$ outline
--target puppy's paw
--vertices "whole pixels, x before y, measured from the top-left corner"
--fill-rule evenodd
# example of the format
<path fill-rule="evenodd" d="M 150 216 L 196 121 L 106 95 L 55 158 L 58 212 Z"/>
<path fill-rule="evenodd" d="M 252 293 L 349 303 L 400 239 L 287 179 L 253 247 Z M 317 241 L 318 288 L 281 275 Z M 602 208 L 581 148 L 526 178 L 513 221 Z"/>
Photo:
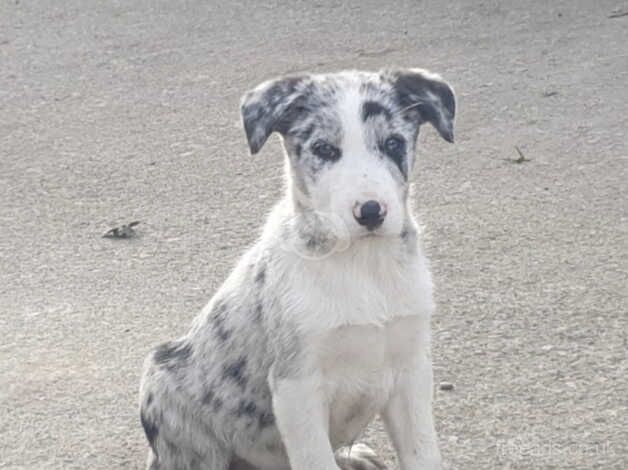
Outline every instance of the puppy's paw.
<path fill-rule="evenodd" d="M 350 447 L 346 447 L 339 449 L 336 453 L 336 462 L 342 470 L 388 470 L 384 463 L 380 460 L 375 452 L 369 447 L 362 443 L 358 443 Z"/>

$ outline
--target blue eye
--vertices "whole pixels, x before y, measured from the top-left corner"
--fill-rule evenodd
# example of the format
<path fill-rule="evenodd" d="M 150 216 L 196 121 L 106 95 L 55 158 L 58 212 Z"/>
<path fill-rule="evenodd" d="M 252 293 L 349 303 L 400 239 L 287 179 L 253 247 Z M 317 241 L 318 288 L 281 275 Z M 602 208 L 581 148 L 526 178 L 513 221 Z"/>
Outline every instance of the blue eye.
<path fill-rule="evenodd" d="M 388 137 L 382 142 L 380 141 L 379 147 L 381 152 L 391 159 L 399 169 L 406 180 L 407 178 L 407 171 L 405 162 L 406 146 L 406 141 L 402 136 L 393 134 Z"/>
<path fill-rule="evenodd" d="M 317 140 L 312 146 L 312 151 L 315 155 L 324 160 L 331 161 L 337 161 L 340 157 L 340 150 L 327 142 L 321 140 Z"/>
<path fill-rule="evenodd" d="M 405 141 L 402 137 L 396 136 L 390 136 L 385 140 L 384 145 L 384 150 L 389 156 L 394 157 L 402 156 L 405 151 Z"/>

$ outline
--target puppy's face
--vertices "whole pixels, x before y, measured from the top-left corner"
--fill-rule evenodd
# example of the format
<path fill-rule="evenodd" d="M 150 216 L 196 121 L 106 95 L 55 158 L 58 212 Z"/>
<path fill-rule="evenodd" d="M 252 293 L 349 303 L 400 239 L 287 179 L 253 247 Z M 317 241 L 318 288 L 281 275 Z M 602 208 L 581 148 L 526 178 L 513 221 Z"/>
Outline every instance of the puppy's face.
<path fill-rule="evenodd" d="M 420 125 L 429 121 L 447 141 L 453 141 L 454 97 L 452 89 L 439 77 L 417 69 L 376 73 L 355 72 L 283 78 L 263 83 L 244 96 L 241 107 L 244 125 L 252 153 L 257 153 L 272 132 L 281 134 L 290 165 L 292 190 L 297 206 L 306 211 L 327 215 L 341 221 L 352 238 L 370 235 L 398 235 L 402 232 L 407 214 L 408 177 L 414 164 L 415 146 Z"/>

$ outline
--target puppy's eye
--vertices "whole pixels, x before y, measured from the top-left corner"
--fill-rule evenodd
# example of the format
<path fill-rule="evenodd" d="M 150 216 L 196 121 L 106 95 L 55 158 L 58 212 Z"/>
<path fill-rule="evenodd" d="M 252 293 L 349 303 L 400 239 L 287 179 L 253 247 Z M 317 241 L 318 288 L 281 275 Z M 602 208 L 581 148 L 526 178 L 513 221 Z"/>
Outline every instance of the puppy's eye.
<path fill-rule="evenodd" d="M 405 167 L 406 142 L 404 138 L 398 135 L 391 135 L 383 141 L 380 141 L 379 146 L 381 152 L 383 153 L 394 162 L 404 176 L 404 178 L 407 178 L 406 165 Z"/>
<path fill-rule="evenodd" d="M 385 152 L 390 156 L 396 157 L 404 155 L 405 150 L 405 141 L 402 137 L 393 135 L 388 137 L 385 141 L 383 146 Z"/>
<path fill-rule="evenodd" d="M 315 155 L 324 160 L 333 161 L 337 161 L 340 157 L 340 150 L 334 146 L 322 140 L 317 140 L 312 146 L 312 151 Z"/>

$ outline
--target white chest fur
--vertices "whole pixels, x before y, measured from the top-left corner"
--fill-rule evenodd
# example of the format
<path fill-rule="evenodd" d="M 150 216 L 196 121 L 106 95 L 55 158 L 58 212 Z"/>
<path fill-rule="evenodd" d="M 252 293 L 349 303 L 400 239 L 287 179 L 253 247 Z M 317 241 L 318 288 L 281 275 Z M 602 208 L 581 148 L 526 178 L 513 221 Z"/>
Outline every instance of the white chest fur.
<path fill-rule="evenodd" d="M 395 385 L 397 376 L 402 369 L 410 367 L 419 350 L 426 347 L 429 340 L 429 321 L 417 315 L 396 318 L 380 326 L 361 325 L 340 327 L 329 332 L 321 337 L 318 350 L 319 369 L 324 381 L 323 387 L 330 408 L 330 437 L 334 446 L 349 444 L 357 438 L 364 428 L 382 408 L 389 398 Z"/>
<path fill-rule="evenodd" d="M 372 238 L 358 241 L 347 250 L 322 260 L 307 260 L 290 253 L 277 260 L 278 270 L 284 274 L 278 280 L 277 289 L 282 291 L 282 310 L 287 319 L 297 324 L 300 330 L 314 332 L 328 332 L 344 326 L 371 325 L 385 325 L 395 318 L 417 315 L 428 319 L 433 309 L 432 283 L 426 260 L 418 249 L 412 253 L 397 240 Z"/>
<path fill-rule="evenodd" d="M 429 323 L 433 308 L 431 276 L 419 246 L 409 247 L 399 238 L 374 237 L 369 239 L 358 240 L 346 250 L 321 260 L 307 260 L 289 252 L 272 259 L 271 271 L 282 274 L 269 278 L 269 288 L 281 293 L 280 306 L 276 311 L 282 324 L 289 325 L 301 339 L 303 348 L 307 351 L 307 370 L 316 370 L 317 382 L 310 385 L 320 390 L 329 411 L 329 437 L 334 448 L 353 442 L 373 418 L 388 403 L 402 369 L 411 367 L 416 357 L 429 348 Z"/>

